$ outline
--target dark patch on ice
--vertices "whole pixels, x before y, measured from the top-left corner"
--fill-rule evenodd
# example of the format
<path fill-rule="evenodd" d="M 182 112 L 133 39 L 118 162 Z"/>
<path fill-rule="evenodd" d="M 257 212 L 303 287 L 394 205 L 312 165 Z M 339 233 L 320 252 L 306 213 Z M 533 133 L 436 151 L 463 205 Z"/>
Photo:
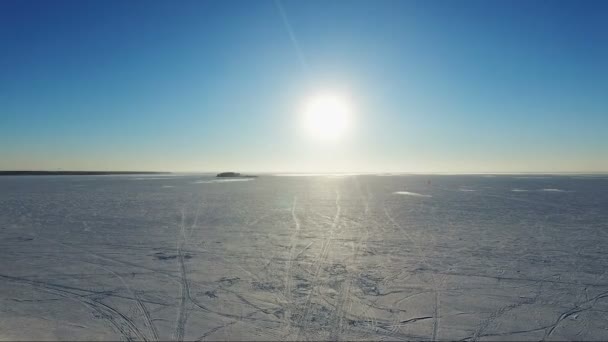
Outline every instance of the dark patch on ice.
<path fill-rule="evenodd" d="M 332 276 L 328 281 L 328 286 L 332 289 L 336 291 L 335 293 L 329 293 L 328 295 L 333 298 L 339 291 L 342 287 L 346 278 L 343 276 Z"/>
<path fill-rule="evenodd" d="M 223 286 L 224 286 L 228 287 L 233 285 L 239 281 L 241 279 L 238 277 L 229 278 L 225 277 L 223 277 L 217 282 L 219 283 Z"/>
<path fill-rule="evenodd" d="M 154 254 L 155 257 L 160 260 L 167 260 L 176 259 L 177 257 L 177 255 L 167 255 L 162 252 L 158 252 Z"/>
<path fill-rule="evenodd" d="M 341 264 L 334 264 L 327 266 L 325 269 L 325 271 L 332 275 L 341 275 L 347 272 L 345 266 Z"/>
<path fill-rule="evenodd" d="M 210 298 L 217 298 L 217 296 L 215 290 L 211 291 L 207 291 L 203 294 Z"/>
<path fill-rule="evenodd" d="M 11 298 L 8 300 L 14 301 L 18 303 L 41 303 L 55 301 L 60 301 L 64 299 L 62 298 L 57 298 L 37 299 L 25 299 Z"/>
<path fill-rule="evenodd" d="M 298 282 L 295 287 L 295 292 L 297 297 L 303 297 L 307 296 L 311 289 L 311 283 L 307 281 L 301 281 L 303 282 Z"/>
<path fill-rule="evenodd" d="M 179 256 L 176 254 L 167 254 L 163 252 L 158 252 L 153 254 L 153 256 L 159 260 L 172 260 L 177 258 Z M 185 259 L 190 259 L 193 257 L 189 254 L 187 253 L 183 255 L 184 260 Z"/>
<path fill-rule="evenodd" d="M 285 309 L 281 308 L 279 308 L 272 313 L 275 317 L 280 318 L 280 319 L 285 317 Z"/>
<path fill-rule="evenodd" d="M 319 328 L 327 328 L 331 326 L 333 322 L 332 321 L 333 315 L 333 310 L 331 310 L 327 307 L 320 304 L 315 303 L 311 303 L 311 308 L 310 310 L 311 314 L 309 318 L 310 324 Z"/>
<path fill-rule="evenodd" d="M 353 326 L 357 326 L 362 325 L 363 322 L 362 322 L 358 320 L 348 319 L 348 325 Z"/>
<path fill-rule="evenodd" d="M 107 314 L 103 312 L 95 311 L 93 311 L 92 314 L 95 319 L 98 319 L 107 320 L 112 318 L 111 315 Z"/>
<path fill-rule="evenodd" d="M 303 297 L 307 296 L 311 289 L 312 285 L 309 279 L 307 279 L 299 275 L 295 275 L 297 276 L 294 276 L 295 284 L 295 290 L 294 288 L 297 297 Z"/>
<path fill-rule="evenodd" d="M 278 286 L 277 286 L 274 284 L 267 282 L 252 282 L 252 287 L 257 290 L 271 292 L 275 292 L 278 290 Z"/>
<path fill-rule="evenodd" d="M 362 254 L 365 255 L 372 255 L 372 256 L 377 254 L 376 250 L 374 248 L 370 247 L 363 247 L 362 250 Z"/>
<path fill-rule="evenodd" d="M 378 283 L 384 278 L 379 278 L 368 274 L 364 274 L 357 278 L 355 282 L 357 285 L 365 295 L 377 296 L 381 293 L 378 287 Z"/>
<path fill-rule="evenodd" d="M 34 238 L 26 237 L 16 237 L 14 238 L 8 238 L 4 241 L 8 241 L 21 242 L 32 241 L 33 239 Z"/>
<path fill-rule="evenodd" d="M 326 330 L 332 328 L 335 323 L 334 309 L 317 303 L 312 302 L 307 310 L 297 310 L 300 312 L 295 312 L 291 314 L 290 320 L 300 326 L 308 329 L 306 330 L 320 330 L 318 329 Z"/>
<path fill-rule="evenodd" d="M 306 282 L 301 282 L 296 285 L 296 287 L 297 289 L 302 290 L 306 290 L 310 288 L 310 283 Z"/>

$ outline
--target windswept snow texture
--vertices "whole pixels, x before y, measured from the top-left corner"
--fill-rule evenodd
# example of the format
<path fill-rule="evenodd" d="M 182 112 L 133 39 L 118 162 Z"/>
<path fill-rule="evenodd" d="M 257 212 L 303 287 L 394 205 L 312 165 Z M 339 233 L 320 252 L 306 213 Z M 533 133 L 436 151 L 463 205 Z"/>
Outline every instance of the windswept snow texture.
<path fill-rule="evenodd" d="M 405 176 L 285 177 L 263 176 L 251 181 L 216 184 L 194 184 L 212 177 L 189 175 L 134 181 L 129 176 L 77 176 L 1 177 L 0 187 L 0 340 L 489 340 L 608 340 L 608 181 L 607 177 L 554 176 L 528 178 L 511 176 Z M 395 195 L 396 190 L 432 196 L 425 198 Z M 511 189 L 559 189 L 564 191 L 515 192 Z"/>

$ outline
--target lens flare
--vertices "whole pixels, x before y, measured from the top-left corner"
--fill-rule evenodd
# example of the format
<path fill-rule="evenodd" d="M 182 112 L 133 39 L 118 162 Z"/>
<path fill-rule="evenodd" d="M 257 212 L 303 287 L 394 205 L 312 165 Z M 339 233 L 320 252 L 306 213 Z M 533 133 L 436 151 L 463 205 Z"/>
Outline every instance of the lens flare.
<path fill-rule="evenodd" d="M 303 116 L 303 125 L 308 134 L 316 139 L 323 140 L 337 140 L 345 135 L 350 127 L 352 119 L 352 109 L 348 100 L 344 97 L 334 94 L 320 94 L 311 98 L 305 105 Z"/>

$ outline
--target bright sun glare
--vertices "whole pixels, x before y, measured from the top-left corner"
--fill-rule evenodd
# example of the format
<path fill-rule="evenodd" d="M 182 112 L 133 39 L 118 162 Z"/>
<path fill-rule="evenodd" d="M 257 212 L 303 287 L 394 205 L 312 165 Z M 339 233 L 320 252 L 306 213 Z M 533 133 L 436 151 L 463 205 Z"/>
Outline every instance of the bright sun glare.
<path fill-rule="evenodd" d="M 342 137 L 350 127 L 352 119 L 352 109 L 348 99 L 337 94 L 326 93 L 319 94 L 309 99 L 305 104 L 303 116 L 303 121 L 304 127 L 309 134 L 316 139 L 325 140 L 336 140 Z"/>

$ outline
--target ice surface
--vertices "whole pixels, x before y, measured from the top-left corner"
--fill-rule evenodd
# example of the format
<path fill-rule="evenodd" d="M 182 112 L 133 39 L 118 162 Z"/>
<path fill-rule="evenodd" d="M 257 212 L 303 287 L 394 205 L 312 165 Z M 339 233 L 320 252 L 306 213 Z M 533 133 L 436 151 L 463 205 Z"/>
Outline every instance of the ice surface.
<path fill-rule="evenodd" d="M 194 184 L 214 178 L 191 175 L 136 182 L 127 176 L 80 176 L 0 177 L 0 340 L 471 340 L 608 340 L 608 178 L 558 176 L 526 178 L 510 176 L 406 176 L 284 177 L 262 176 L 252 181 L 209 186 Z M 433 196 L 395 195 L 396 190 Z M 563 189 L 558 194 L 540 189 Z M 515 192 L 511 189 L 534 189 L 527 192 Z"/>

